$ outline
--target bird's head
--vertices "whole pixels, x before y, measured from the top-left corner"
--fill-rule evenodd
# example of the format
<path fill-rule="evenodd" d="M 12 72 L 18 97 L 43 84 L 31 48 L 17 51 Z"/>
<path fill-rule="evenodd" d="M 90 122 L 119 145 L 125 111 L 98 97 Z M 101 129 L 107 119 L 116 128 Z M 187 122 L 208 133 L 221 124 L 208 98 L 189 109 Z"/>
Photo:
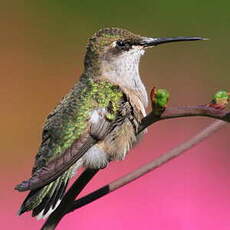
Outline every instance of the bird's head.
<path fill-rule="evenodd" d="M 115 74 L 122 74 L 123 78 L 126 74 L 133 74 L 127 72 L 132 71 L 137 71 L 140 58 L 144 53 L 144 49 L 171 42 L 187 41 L 204 40 L 204 39 L 200 37 L 184 37 L 162 38 L 151 38 L 138 35 L 132 33 L 127 30 L 118 28 L 105 28 L 100 30 L 91 37 L 89 41 L 85 58 L 85 70 L 93 73 L 97 73 L 104 74 L 113 72 Z"/>

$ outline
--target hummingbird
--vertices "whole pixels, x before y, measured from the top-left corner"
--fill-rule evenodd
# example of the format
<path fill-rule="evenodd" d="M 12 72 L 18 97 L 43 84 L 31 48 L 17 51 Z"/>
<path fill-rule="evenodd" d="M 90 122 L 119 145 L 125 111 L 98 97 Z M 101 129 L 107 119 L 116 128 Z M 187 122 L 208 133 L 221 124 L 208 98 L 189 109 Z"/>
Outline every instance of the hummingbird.
<path fill-rule="evenodd" d="M 76 172 L 80 168 L 103 169 L 112 161 L 123 160 L 128 152 L 141 137 L 145 133 L 138 134 L 138 128 L 142 120 L 146 114 L 146 108 L 148 105 L 148 98 L 146 90 L 139 73 L 139 62 L 146 49 L 170 42 L 204 40 L 204 38 L 198 37 L 173 37 L 165 38 L 147 37 L 134 34 L 125 29 L 113 28 L 104 28 L 95 33 L 89 40 L 84 61 L 84 70 L 80 77 L 79 82 L 75 84 L 71 90 L 48 116 L 43 129 L 41 144 L 36 155 L 31 177 L 14 188 L 19 191 L 30 191 L 21 206 L 18 212 L 19 215 L 28 211 L 32 211 L 32 217 L 36 216 L 39 219 L 48 217 L 57 207 L 64 195 L 69 180 Z"/>

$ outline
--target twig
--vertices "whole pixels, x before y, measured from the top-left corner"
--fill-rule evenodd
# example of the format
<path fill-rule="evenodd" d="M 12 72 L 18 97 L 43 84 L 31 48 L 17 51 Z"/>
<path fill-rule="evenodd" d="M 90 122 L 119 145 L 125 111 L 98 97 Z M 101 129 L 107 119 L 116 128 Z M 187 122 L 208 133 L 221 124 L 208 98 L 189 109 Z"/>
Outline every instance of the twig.
<path fill-rule="evenodd" d="M 159 157 L 151 162 L 132 172 L 116 180 L 109 184 L 104 186 L 97 190 L 73 202 L 72 206 L 67 210 L 66 214 L 73 211 L 94 201 L 105 195 L 110 193 L 137 179 L 142 176 L 149 172 L 154 170 L 171 160 L 181 155 L 187 150 L 191 148 L 195 145 L 199 143 L 206 138 L 227 124 L 226 122 L 220 121 L 215 121 L 215 122 L 203 130 L 192 138 Z"/>
<path fill-rule="evenodd" d="M 169 107 L 164 110 L 161 115 L 157 116 L 154 113 L 154 111 L 150 112 L 142 121 L 140 126 L 139 131 L 142 131 L 149 126 L 154 123 L 161 120 L 176 118 L 184 117 L 203 116 L 221 120 L 228 122 L 230 122 L 230 114 L 229 110 L 221 110 L 210 107 L 206 105 L 201 105 L 197 106 L 189 106 L 173 107 Z"/>
<path fill-rule="evenodd" d="M 57 225 L 65 214 L 85 205 L 115 190 L 136 179 L 150 171 L 158 167 L 179 155 L 183 152 L 199 142 L 224 125 L 225 121 L 230 122 L 230 112 L 214 108 L 207 105 L 203 105 L 199 106 L 189 106 L 185 107 L 165 108 L 159 108 L 158 113 L 160 110 L 162 114 L 154 113 L 154 110 L 150 113 L 143 119 L 139 128 L 138 133 L 142 132 L 146 128 L 152 124 L 158 121 L 172 118 L 194 116 L 203 116 L 215 118 L 223 121 L 219 121 L 207 128 L 189 141 L 184 143 L 168 153 L 160 157 L 154 161 L 124 177 L 117 180 L 108 185 L 107 185 L 92 193 L 87 196 L 75 201 L 74 200 L 97 172 L 99 170 L 85 170 L 81 176 L 74 183 L 64 197 L 61 203 L 58 207 L 48 218 L 41 229 L 42 230 L 53 230 Z"/>

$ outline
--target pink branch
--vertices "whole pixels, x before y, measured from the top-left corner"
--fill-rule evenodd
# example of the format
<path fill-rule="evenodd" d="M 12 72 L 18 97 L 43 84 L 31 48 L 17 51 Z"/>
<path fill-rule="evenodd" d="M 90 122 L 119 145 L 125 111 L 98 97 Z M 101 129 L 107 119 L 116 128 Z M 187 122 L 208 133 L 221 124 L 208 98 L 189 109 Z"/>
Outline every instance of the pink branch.
<path fill-rule="evenodd" d="M 228 111 L 216 108 L 208 104 L 208 105 L 193 106 L 165 108 L 158 108 L 161 110 L 157 111 L 153 111 L 150 113 L 142 120 L 138 133 L 142 132 L 146 128 L 152 124 L 158 121 L 168 119 L 181 117 L 202 116 L 209 117 L 221 120 L 216 122 L 188 141 L 180 145 L 171 151 L 163 155 L 155 160 L 131 173 L 111 183 L 80 199 L 75 201 L 76 198 L 97 172 L 97 170 L 92 170 L 88 169 L 84 171 L 82 175 L 78 178 L 69 190 L 65 195 L 61 203 L 58 207 L 49 217 L 43 226 L 41 230 L 51 230 L 55 229 L 58 224 L 64 216 L 64 215 L 77 209 L 125 185 L 133 181 L 147 173 L 157 168 L 171 160 L 180 155 L 187 150 L 191 148 L 196 144 L 197 144 L 220 128 L 226 123 L 223 121 L 230 122 L 230 112 Z M 159 115 L 159 111 L 162 111 Z"/>
<path fill-rule="evenodd" d="M 192 148 L 193 146 L 198 144 L 206 138 L 227 124 L 226 122 L 221 121 L 217 121 L 212 124 L 193 137 L 187 141 L 178 146 L 149 163 L 130 173 L 97 190 L 85 196 L 80 199 L 75 201 L 66 213 L 72 212 L 73 211 L 94 201 L 101 197 L 114 191 L 133 181 L 146 174 L 156 169 L 175 158 L 180 156 L 181 155 L 187 150 Z"/>

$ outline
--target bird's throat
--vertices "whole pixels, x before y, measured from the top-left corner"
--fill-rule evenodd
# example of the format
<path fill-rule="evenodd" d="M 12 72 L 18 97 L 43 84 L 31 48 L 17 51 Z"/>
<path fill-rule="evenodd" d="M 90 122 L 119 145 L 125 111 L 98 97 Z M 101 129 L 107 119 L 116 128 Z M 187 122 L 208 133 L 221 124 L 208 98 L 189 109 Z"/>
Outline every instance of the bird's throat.
<path fill-rule="evenodd" d="M 132 50 L 132 51 L 122 54 L 121 56 L 110 59 L 105 59 L 101 61 L 100 69 L 101 71 L 101 75 L 103 78 L 115 83 L 124 88 L 127 88 L 136 92 L 138 96 L 144 105 L 146 107 L 148 103 L 148 99 L 146 90 L 144 85 L 140 77 L 139 70 L 139 66 L 140 58 L 143 54 L 143 50 Z"/>

